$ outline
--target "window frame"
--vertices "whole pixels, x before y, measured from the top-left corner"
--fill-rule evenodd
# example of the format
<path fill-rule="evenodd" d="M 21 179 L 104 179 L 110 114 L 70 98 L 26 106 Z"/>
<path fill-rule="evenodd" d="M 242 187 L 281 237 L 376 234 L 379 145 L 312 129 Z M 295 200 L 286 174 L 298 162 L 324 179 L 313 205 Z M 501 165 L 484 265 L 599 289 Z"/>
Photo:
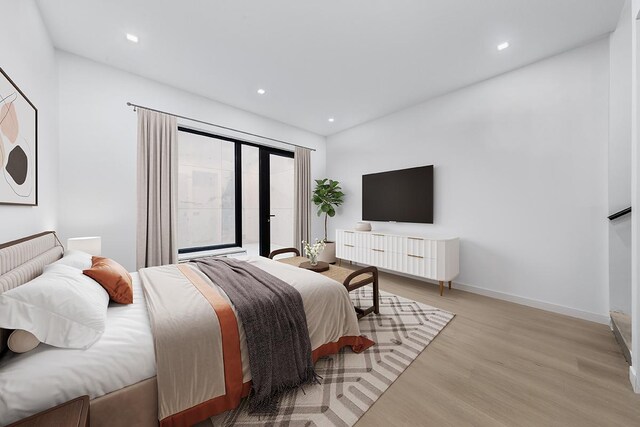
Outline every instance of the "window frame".
<path fill-rule="evenodd" d="M 294 158 L 294 152 L 274 147 L 262 145 L 252 142 L 200 130 L 185 126 L 179 125 L 178 131 L 230 142 L 234 143 L 234 164 L 235 194 L 235 242 L 223 244 L 202 246 L 198 247 L 178 248 L 178 254 L 187 254 L 192 253 L 218 250 L 238 247 L 242 248 L 242 146 L 245 145 L 255 147 L 259 149 L 259 158 L 262 159 L 265 153 L 272 153 L 290 158 Z M 259 194 L 260 202 L 260 244 L 263 245 L 262 241 L 264 234 L 263 223 L 265 212 L 263 213 L 264 208 L 269 206 L 269 193 L 268 180 L 263 179 L 263 166 L 261 161 L 259 166 L 260 186 Z M 269 212 L 266 212 L 267 219 Z M 178 145 L 180 140 L 178 136 Z M 264 194 L 266 186 L 266 193 Z"/>

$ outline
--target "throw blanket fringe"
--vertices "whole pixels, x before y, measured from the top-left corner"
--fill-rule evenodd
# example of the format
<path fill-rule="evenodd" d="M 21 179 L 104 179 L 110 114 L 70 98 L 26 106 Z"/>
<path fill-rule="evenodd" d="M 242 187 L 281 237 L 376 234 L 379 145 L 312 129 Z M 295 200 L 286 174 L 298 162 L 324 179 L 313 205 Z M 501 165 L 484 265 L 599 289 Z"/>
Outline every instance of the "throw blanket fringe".
<path fill-rule="evenodd" d="M 320 384 L 321 377 L 316 373 L 313 367 L 311 369 L 307 369 L 304 375 L 304 380 L 299 383 L 278 386 L 274 391 L 273 389 L 271 395 L 261 401 L 254 398 L 253 387 L 248 402 L 250 414 L 259 414 L 270 415 L 277 414 L 279 410 L 281 399 L 296 391 L 300 388 L 310 384 Z"/>
<path fill-rule="evenodd" d="M 283 281 L 246 262 L 228 258 L 207 258 L 194 261 L 198 268 L 223 290 L 232 302 L 244 329 L 249 357 L 249 362 L 252 378 L 252 389 L 249 402 L 249 412 L 276 413 L 281 394 L 306 384 L 310 384 L 319 381 L 312 362 L 312 350 L 302 298 L 297 290 Z"/>

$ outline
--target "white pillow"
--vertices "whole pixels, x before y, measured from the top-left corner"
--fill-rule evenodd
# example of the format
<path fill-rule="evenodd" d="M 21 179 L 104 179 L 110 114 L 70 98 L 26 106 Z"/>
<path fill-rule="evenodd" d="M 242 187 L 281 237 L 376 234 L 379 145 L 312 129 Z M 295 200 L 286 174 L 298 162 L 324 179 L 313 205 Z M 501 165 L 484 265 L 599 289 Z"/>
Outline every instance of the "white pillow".
<path fill-rule="evenodd" d="M 58 265 L 65 265 L 73 267 L 78 269 L 83 270 L 91 268 L 92 264 L 92 256 L 85 252 L 77 250 L 67 250 L 62 258 L 49 265 L 51 266 Z"/>
<path fill-rule="evenodd" d="M 82 274 L 81 270 L 65 265 L 49 265 L 41 276 L 23 285 L 0 294 L 0 328 L 11 329 L 20 329 L 30 332 L 42 342 L 53 346 L 65 348 L 88 348 L 100 338 L 105 328 L 109 297 L 106 291 L 94 280 Z"/>

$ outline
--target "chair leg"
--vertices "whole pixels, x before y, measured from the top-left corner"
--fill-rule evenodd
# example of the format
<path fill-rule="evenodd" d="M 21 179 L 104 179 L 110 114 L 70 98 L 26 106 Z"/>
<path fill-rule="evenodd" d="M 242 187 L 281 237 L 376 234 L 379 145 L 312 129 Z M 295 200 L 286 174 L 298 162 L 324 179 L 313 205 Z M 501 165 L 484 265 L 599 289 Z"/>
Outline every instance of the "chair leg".
<path fill-rule="evenodd" d="M 374 306 L 374 312 L 375 314 L 379 314 L 379 284 L 378 277 L 377 273 L 375 274 L 374 275 L 373 290 Z"/>

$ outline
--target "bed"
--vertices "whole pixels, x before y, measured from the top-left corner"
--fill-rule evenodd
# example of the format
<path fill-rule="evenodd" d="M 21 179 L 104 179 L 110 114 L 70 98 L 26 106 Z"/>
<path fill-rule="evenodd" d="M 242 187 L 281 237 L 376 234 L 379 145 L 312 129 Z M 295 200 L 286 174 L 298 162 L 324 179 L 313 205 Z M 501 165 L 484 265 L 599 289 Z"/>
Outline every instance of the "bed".
<path fill-rule="evenodd" d="M 137 273 L 134 273 L 134 303 L 130 306 L 109 307 L 107 329 L 98 343 L 86 350 L 62 349 L 40 344 L 36 349 L 24 354 L 12 354 L 7 350 L 6 343 L 9 331 L 0 329 L 2 355 L 0 359 L 0 425 L 4 425 L 82 395 L 89 395 L 91 400 L 91 426 L 121 426 L 128 425 L 157 426 L 157 392 L 155 374 L 155 360 L 150 328 L 142 291 Z M 63 249 L 53 232 L 45 232 L 0 245 L 0 293 L 19 286 L 38 276 L 44 267 L 62 257 Z"/>
<path fill-rule="evenodd" d="M 164 357 L 156 358 L 158 344 L 154 339 L 147 301 L 148 285 L 143 293 L 140 274 L 132 273 L 134 289 L 134 303 L 126 306 L 116 305 L 109 307 L 105 332 L 98 342 L 86 350 L 61 349 L 42 344 L 30 352 L 22 354 L 13 354 L 5 350 L 8 331 L 0 330 L 2 356 L 0 356 L 0 425 L 4 425 L 82 395 L 89 395 L 91 399 L 91 426 L 157 426 L 159 417 L 157 370 L 167 371 Z M 254 265 L 274 275 L 283 277 L 290 285 L 299 289 L 305 306 L 314 359 L 337 351 L 346 345 L 363 347 L 356 322 L 355 330 L 350 318 L 355 315 L 351 306 L 344 325 L 335 325 L 326 319 L 340 316 L 323 316 L 323 310 L 342 298 L 339 293 L 347 291 L 336 282 L 327 282 L 323 276 L 262 258 L 249 260 Z M 63 251 L 54 232 L 46 232 L 8 243 L 0 246 L 0 293 L 24 284 L 42 273 L 42 268 L 62 257 Z M 160 277 L 160 285 L 164 285 L 166 272 L 175 275 L 179 269 L 189 268 L 183 265 L 142 270 L 143 279 L 155 276 Z M 202 413 L 202 407 L 196 411 L 187 411 L 168 425 L 188 424 L 216 412 Z M 243 397 L 248 393 L 247 385 L 251 385 L 251 375 L 246 362 L 242 360 Z M 243 355 L 245 346 L 242 326 L 238 324 Z M 311 286 L 309 282 L 319 280 L 319 284 Z"/>

